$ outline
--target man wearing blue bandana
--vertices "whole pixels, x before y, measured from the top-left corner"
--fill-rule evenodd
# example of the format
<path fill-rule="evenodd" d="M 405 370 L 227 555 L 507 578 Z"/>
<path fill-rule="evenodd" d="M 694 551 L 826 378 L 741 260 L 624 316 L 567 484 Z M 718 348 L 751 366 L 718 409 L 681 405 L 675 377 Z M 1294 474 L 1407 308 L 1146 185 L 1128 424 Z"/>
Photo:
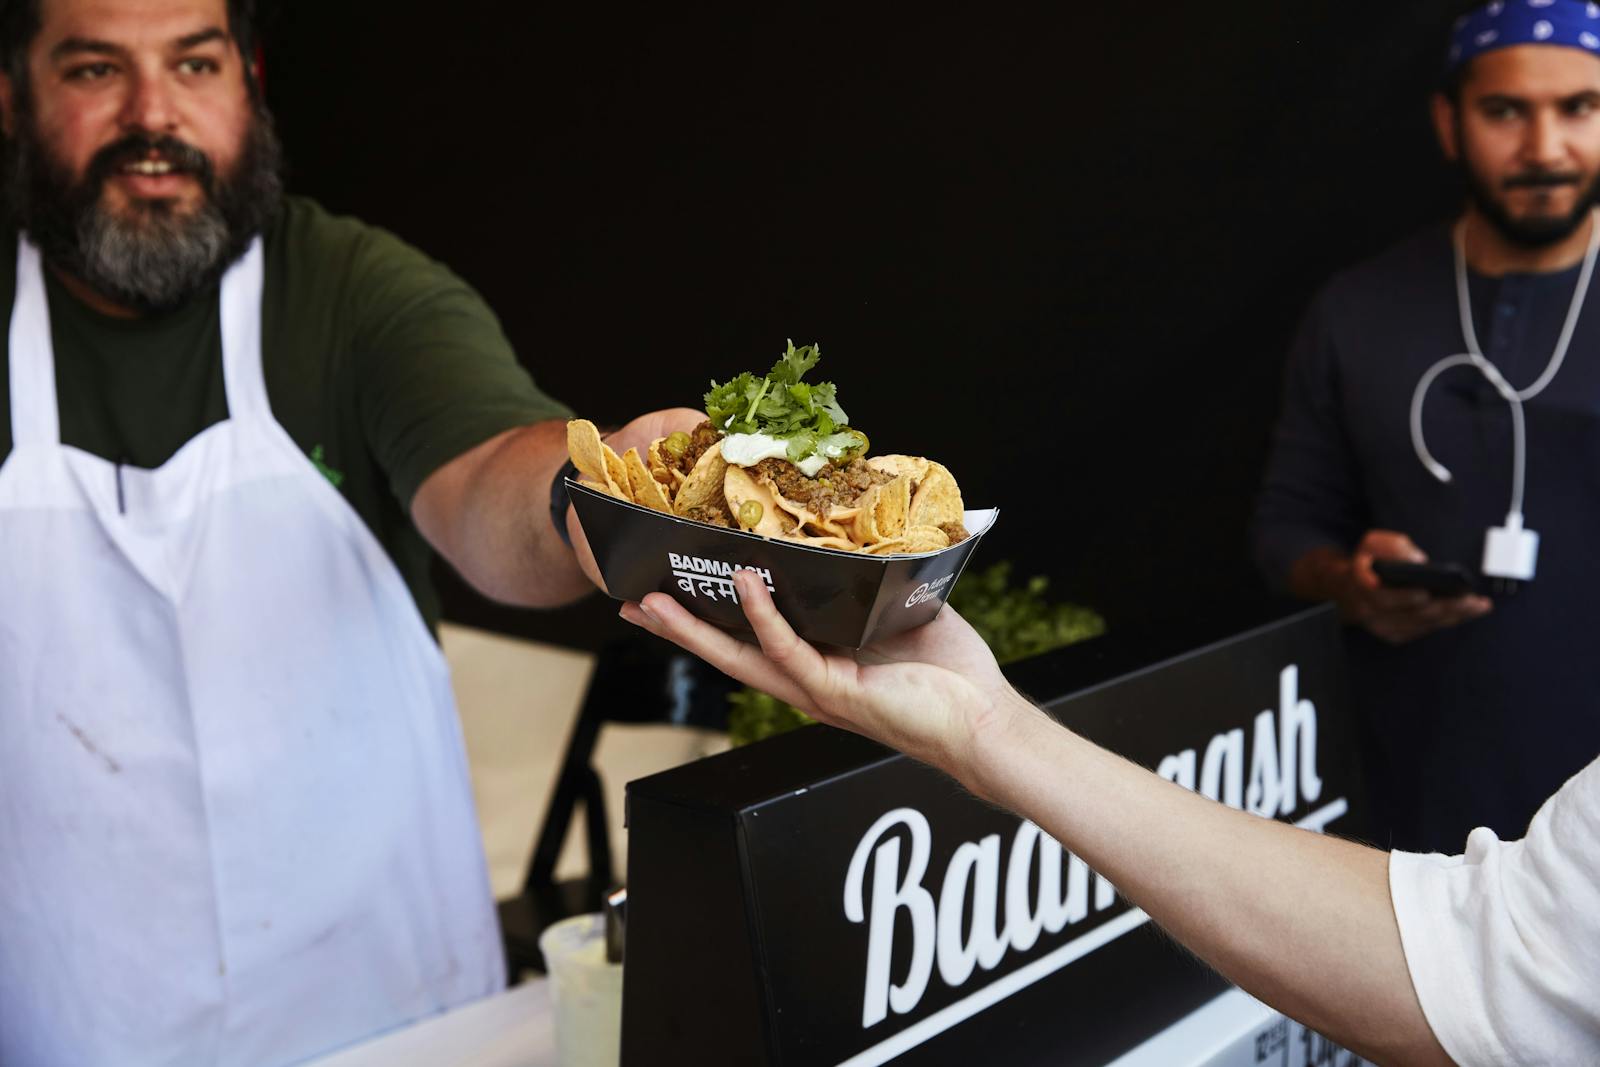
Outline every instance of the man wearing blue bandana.
<path fill-rule="evenodd" d="M 1463 175 L 1468 199 L 1460 218 L 1428 230 L 1336 278 L 1319 294 L 1304 323 L 1288 367 L 1284 407 L 1253 525 L 1256 554 L 1269 580 L 1303 598 L 1334 601 L 1351 627 L 1349 649 L 1381 845 L 1412 851 L 1454 851 L 1470 830 L 1485 825 L 1507 840 L 1521 836 L 1539 805 L 1600 752 L 1600 656 L 1592 645 L 1600 586 L 1600 298 L 1591 293 L 1600 229 L 1592 215 L 1600 172 L 1600 4 L 1567 0 L 1496 0 L 1456 22 L 1433 115 L 1441 146 Z M 1372 566 L 1382 559 L 1459 564 L 1477 573 L 1528 576 L 1517 568 L 1536 565 L 1530 581 L 1481 581 L 1479 593 L 1451 596 L 1384 586 Z"/>

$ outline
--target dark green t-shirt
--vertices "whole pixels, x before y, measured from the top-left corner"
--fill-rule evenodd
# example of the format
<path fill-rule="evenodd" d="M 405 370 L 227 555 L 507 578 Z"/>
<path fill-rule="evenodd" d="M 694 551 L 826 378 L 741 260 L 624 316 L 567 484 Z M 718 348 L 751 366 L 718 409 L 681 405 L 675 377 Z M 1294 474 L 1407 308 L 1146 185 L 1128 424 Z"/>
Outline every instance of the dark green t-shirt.
<path fill-rule="evenodd" d="M 412 497 L 429 475 L 455 457 L 510 428 L 571 414 L 541 392 L 518 362 L 494 315 L 478 295 L 454 274 L 385 231 L 327 213 L 309 200 L 289 198 L 266 235 L 262 326 L 264 374 L 273 414 L 316 467 L 336 486 L 388 551 L 430 625 L 437 622 L 438 603 L 428 577 L 430 550 L 409 519 Z M 104 317 L 70 295 L 46 270 L 63 443 L 131 467 L 158 468 L 191 438 L 228 415 L 221 358 L 218 289 L 215 285 L 169 315 L 133 320 Z M 9 329 L 0 329 L 0 463 L 12 448 L 9 372 Z M 8 318 L 15 291 L 16 236 L 0 238 L 0 305 Z"/>

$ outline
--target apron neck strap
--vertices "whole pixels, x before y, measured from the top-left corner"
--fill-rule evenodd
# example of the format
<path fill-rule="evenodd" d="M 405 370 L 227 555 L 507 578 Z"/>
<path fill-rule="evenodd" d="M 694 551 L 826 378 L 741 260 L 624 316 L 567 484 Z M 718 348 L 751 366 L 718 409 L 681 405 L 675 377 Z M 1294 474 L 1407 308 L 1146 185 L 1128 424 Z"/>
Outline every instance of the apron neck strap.
<path fill-rule="evenodd" d="M 39 251 L 31 241 L 19 233 L 17 255 L 16 290 L 9 334 L 9 372 L 11 424 L 14 447 L 60 444 L 56 383 L 48 305 Z"/>
<path fill-rule="evenodd" d="M 230 418 L 270 418 L 271 414 L 263 370 L 261 338 L 262 301 L 264 288 L 264 255 L 262 239 L 257 235 L 244 255 L 229 268 L 221 282 L 220 319 L 225 386 Z"/>
<path fill-rule="evenodd" d="M 41 258 L 37 246 L 23 235 L 18 236 L 16 288 L 9 333 L 9 376 L 13 445 L 58 445 L 60 441 L 55 365 L 50 318 Z M 230 417 L 271 417 L 261 360 L 261 312 L 264 272 L 263 243 L 258 235 L 245 254 L 227 272 L 222 280 L 220 313 L 225 386 Z"/>

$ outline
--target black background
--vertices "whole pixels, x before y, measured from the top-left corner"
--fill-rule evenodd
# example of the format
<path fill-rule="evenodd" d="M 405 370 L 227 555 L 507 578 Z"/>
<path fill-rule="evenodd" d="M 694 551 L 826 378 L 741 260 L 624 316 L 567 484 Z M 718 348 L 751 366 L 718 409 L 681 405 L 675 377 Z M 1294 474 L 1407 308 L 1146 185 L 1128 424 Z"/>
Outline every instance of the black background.
<path fill-rule="evenodd" d="M 822 373 L 877 450 L 932 455 L 954 469 L 969 505 L 1005 512 L 973 565 L 1011 557 L 1023 573 L 1049 574 L 1055 594 L 1098 607 L 1116 628 L 1262 595 L 1244 543 L 1246 523 L 1277 403 L 1283 356 L 1306 299 L 1327 275 L 1454 209 L 1457 186 L 1434 148 L 1426 107 L 1458 0 L 1070 4 L 1046 11 L 990 5 L 941 14 L 910 6 L 749 5 L 741 10 L 455 1 L 283 5 L 267 24 L 267 88 L 288 150 L 291 189 L 394 231 L 455 269 L 486 295 L 539 384 L 589 418 L 613 423 L 661 406 L 696 405 L 708 378 L 767 368 L 786 338 L 823 345 Z M 450 617 L 567 644 L 591 647 L 619 626 L 602 599 L 550 614 L 493 608 L 445 578 Z"/>

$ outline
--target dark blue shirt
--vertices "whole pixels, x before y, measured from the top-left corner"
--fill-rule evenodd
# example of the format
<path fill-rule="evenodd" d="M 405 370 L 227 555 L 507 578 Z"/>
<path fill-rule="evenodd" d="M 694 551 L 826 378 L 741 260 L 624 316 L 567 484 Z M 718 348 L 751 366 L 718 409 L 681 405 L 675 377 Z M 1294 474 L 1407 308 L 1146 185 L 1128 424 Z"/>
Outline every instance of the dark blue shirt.
<path fill-rule="evenodd" d="M 1600 752 L 1600 629 L 1594 624 L 1600 593 L 1600 295 L 1590 292 L 1564 367 L 1545 391 L 1527 404 L 1526 526 L 1542 535 L 1536 575 L 1482 618 L 1394 648 L 1355 628 L 1348 631 L 1353 687 L 1382 844 L 1408 850 L 1459 852 L 1471 828 L 1486 824 L 1504 838 L 1519 838 L 1539 805 Z M 1270 581 L 1282 588 L 1294 561 L 1320 545 L 1351 551 L 1368 529 L 1405 532 L 1432 559 L 1479 568 L 1487 529 L 1505 522 L 1512 492 L 1513 444 L 1510 407 L 1474 368 L 1445 371 L 1428 394 L 1423 423 L 1429 449 L 1455 476 L 1451 484 L 1437 482 L 1414 454 L 1408 425 L 1413 390 L 1433 363 L 1466 349 L 1459 320 L 1449 228 L 1441 225 L 1336 278 L 1320 293 L 1305 319 L 1288 365 L 1285 401 L 1254 523 L 1256 557 Z M 1469 277 L 1475 324 L 1483 351 L 1515 388 L 1525 388 L 1542 374 L 1558 340 L 1580 272 L 1576 267 L 1556 273 Z"/>

